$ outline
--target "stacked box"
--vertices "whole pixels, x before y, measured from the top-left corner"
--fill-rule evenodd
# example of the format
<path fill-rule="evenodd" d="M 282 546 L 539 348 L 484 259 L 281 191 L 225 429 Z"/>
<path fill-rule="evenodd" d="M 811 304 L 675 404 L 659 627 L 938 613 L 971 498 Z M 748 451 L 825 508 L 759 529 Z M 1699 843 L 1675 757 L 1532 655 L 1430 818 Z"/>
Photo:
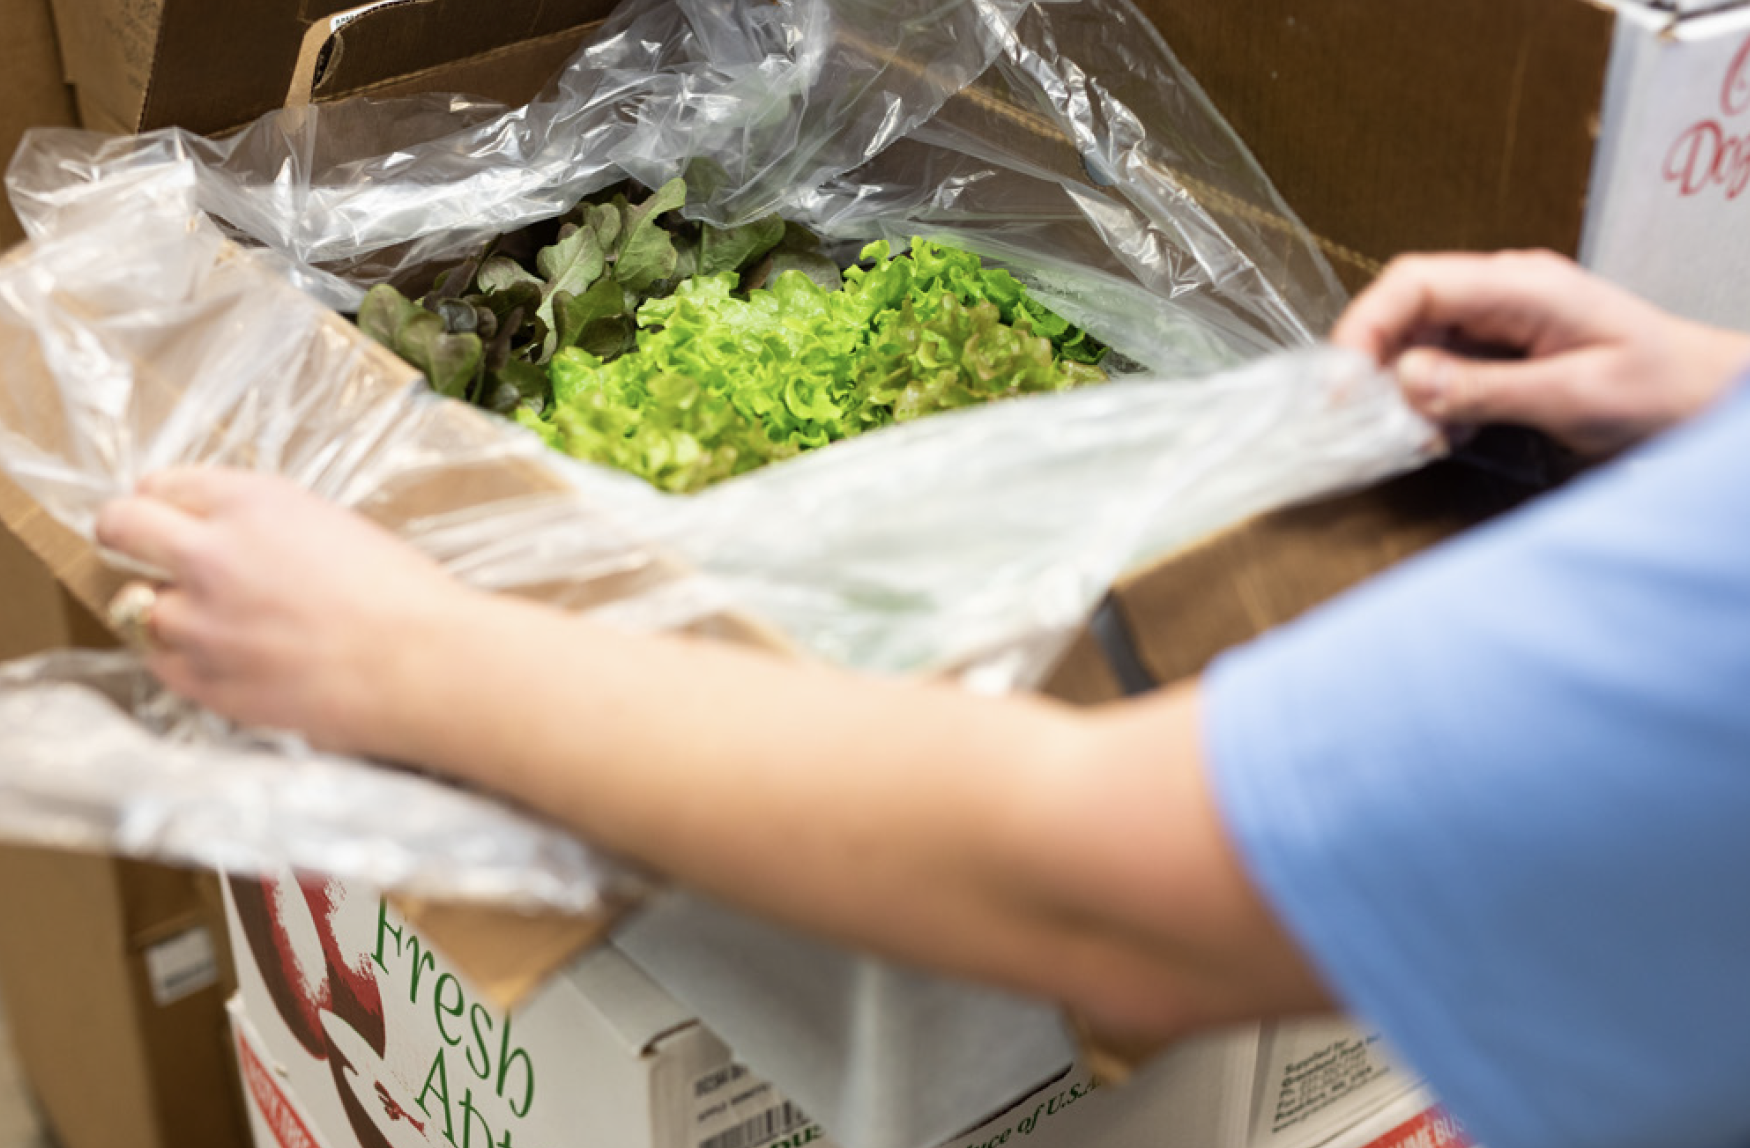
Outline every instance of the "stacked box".
<path fill-rule="evenodd" d="M 230 1014 L 258 1148 L 402 1148 L 446 1144 L 458 1148 L 577 1148 L 594 1143 L 629 1148 L 831 1148 L 828 1133 L 768 1082 L 751 1073 L 698 1018 L 610 942 L 596 947 L 524 1003 L 505 1011 L 447 960 L 387 900 L 366 888 L 288 876 L 279 880 L 233 879 L 227 885 L 227 915 L 239 966 L 239 991 Z M 1394 1064 L 1377 1040 L 1337 1020 L 1241 1028 L 1189 1043 L 1122 1086 L 1097 1086 L 1085 1065 L 1071 1063 L 943 1148 L 1153 1148 L 1163 1145 L 1209 1148 L 1359 1148 L 1397 1130 L 1442 1129 L 1453 1145 L 1465 1143 L 1412 1077 Z"/>

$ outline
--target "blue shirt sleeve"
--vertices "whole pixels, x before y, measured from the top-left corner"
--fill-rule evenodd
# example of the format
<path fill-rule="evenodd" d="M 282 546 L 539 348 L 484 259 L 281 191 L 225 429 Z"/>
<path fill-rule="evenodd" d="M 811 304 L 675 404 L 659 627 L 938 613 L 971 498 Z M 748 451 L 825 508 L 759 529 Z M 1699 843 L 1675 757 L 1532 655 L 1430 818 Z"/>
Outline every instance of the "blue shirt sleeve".
<path fill-rule="evenodd" d="M 1205 745 L 1219 806 L 1255 881 L 1341 1000 L 1383 1033 L 1487 1148 L 1680 1148 L 1750 1144 L 1750 387 L 1741 386 L 1703 417 L 1517 513 L 1420 557 L 1295 623 L 1223 657 L 1205 678 Z"/>

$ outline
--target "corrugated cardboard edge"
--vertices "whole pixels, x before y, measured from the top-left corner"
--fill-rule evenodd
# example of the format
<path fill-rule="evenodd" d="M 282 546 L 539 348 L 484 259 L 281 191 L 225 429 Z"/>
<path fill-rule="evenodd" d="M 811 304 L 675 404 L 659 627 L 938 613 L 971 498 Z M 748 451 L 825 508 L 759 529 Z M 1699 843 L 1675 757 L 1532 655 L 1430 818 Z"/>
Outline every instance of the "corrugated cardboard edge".
<path fill-rule="evenodd" d="M 344 51 L 344 31 L 347 26 L 372 12 L 388 8 L 430 2 L 430 0 L 372 0 L 372 2 L 312 21 L 304 34 L 294 65 L 284 103 L 286 107 L 308 106 L 329 65 L 338 64 L 340 53 Z"/>
<path fill-rule="evenodd" d="M 588 917 L 524 913 L 496 906 L 432 902 L 409 896 L 391 895 L 389 899 L 399 913 L 500 1009 L 509 1012 L 583 952 L 605 939 L 632 904 L 625 901 L 606 907 L 600 914 Z"/>
<path fill-rule="evenodd" d="M 511 107 L 520 107 L 535 99 L 587 41 L 600 24 L 593 24 L 499 48 L 477 55 L 332 94 L 322 93 L 312 97 L 316 102 L 357 97 L 384 98 L 430 93 L 455 92 L 494 100 Z"/>
<path fill-rule="evenodd" d="M 75 87 L 81 122 L 88 128 L 126 133 L 137 129 L 147 98 L 147 85 L 157 57 L 163 20 L 163 0 L 53 0 L 66 80 Z"/>

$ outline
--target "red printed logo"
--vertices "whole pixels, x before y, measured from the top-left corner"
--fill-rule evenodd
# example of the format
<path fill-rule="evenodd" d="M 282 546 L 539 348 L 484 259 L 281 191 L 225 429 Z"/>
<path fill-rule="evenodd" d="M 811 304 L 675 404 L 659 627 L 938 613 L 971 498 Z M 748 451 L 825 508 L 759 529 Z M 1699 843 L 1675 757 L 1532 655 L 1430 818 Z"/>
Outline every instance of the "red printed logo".
<path fill-rule="evenodd" d="M 237 1035 L 241 1073 L 251 1098 L 280 1148 L 320 1148 L 319 1143 L 293 1107 L 271 1074 L 261 1062 L 248 1042 L 239 1031 Z"/>
<path fill-rule="evenodd" d="M 1667 155 L 1662 176 L 1675 186 L 1683 197 L 1695 196 L 1711 188 L 1718 188 L 1728 200 L 1735 200 L 1750 187 L 1750 130 L 1736 131 L 1726 122 L 1750 110 L 1750 37 L 1746 38 L 1728 67 L 1721 90 L 1720 103 L 1721 118 L 1701 120 L 1681 133 Z"/>
<path fill-rule="evenodd" d="M 1728 70 L 1722 92 L 1721 104 L 1724 115 L 1731 117 L 1750 109 L 1750 38 L 1747 38 L 1739 50 Z"/>
<path fill-rule="evenodd" d="M 1373 1141 L 1365 1148 L 1470 1148 L 1472 1142 L 1458 1121 L 1436 1106 Z"/>

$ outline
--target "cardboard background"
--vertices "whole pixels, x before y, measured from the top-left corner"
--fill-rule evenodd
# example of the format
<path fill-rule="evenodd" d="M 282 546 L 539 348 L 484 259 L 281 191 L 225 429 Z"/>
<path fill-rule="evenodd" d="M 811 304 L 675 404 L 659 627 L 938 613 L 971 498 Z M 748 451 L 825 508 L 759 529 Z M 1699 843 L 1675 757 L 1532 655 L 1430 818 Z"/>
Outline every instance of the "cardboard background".
<path fill-rule="evenodd" d="M 224 1006 L 229 990 L 227 936 L 215 881 L 185 872 L 102 857 L 0 847 L 0 914 L 9 924 L 0 934 L 0 987 L 25 1077 L 64 1148 L 229 1148 L 242 1142 L 244 1119 L 229 1053 Z M 152 1000 L 145 951 L 159 942 L 194 928 L 205 928 L 218 953 L 220 982 L 161 1007 Z"/>
<path fill-rule="evenodd" d="M 7 0 L 0 36 L 0 168 L 9 163 L 20 139 L 27 128 L 38 126 L 70 126 L 77 123 L 73 94 L 63 79 L 59 51 L 49 0 Z M 22 239 L 22 232 L 8 202 L 0 208 L 0 250 Z"/>
<path fill-rule="evenodd" d="M 1380 264 L 1399 252 L 1537 246 L 1578 253 L 1615 23 L 1613 11 L 1589 0 L 1324 0 L 1316 6 L 1293 0 L 1138 0 L 1182 62 L 1190 69 L 1309 228 L 1330 242 L 1325 252 L 1351 289 L 1371 278 Z"/>

